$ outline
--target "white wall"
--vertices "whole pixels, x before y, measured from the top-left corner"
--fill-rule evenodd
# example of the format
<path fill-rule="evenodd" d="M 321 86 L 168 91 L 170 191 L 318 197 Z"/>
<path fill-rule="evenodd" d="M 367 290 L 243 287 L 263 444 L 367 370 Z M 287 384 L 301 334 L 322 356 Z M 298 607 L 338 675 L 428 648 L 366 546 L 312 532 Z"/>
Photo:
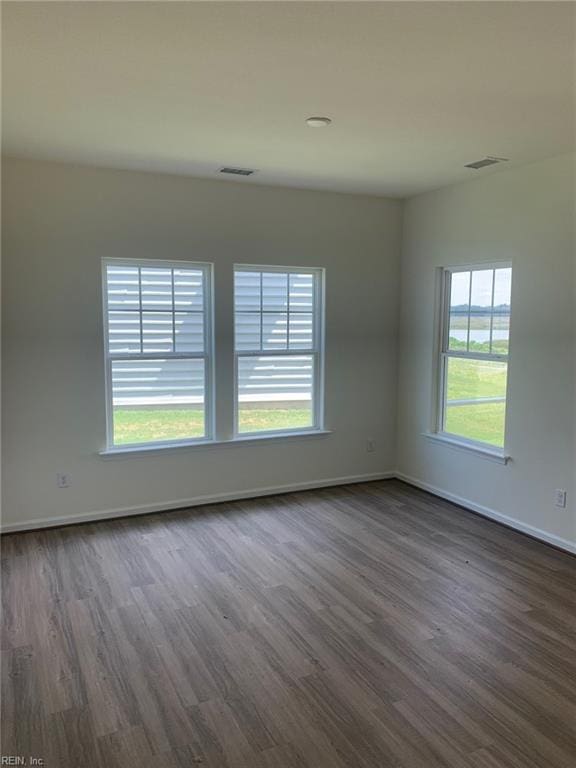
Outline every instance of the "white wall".
<path fill-rule="evenodd" d="M 163 506 L 181 500 L 349 477 L 378 475 L 395 467 L 397 301 L 401 204 L 395 201 L 359 196 L 271 188 L 154 174 L 97 169 L 53 163 L 7 160 L 3 163 L 3 522 L 6 527 L 125 508 Z M 237 263 L 319 266 L 327 269 L 326 423 L 333 435 L 280 442 L 193 449 L 109 459 L 98 456 L 105 443 L 104 383 L 100 269 L 102 257 L 198 260 L 214 262 L 218 312 L 215 326 L 222 355 L 217 375 L 221 402 L 227 396 L 231 359 L 232 264 Z M 60 490 L 56 487 L 56 472 L 70 473 L 72 487 Z M 366 453 L 366 439 L 376 440 L 376 452 Z"/>
<path fill-rule="evenodd" d="M 542 534 L 559 544 L 576 543 L 575 470 L 575 432 L 576 406 L 574 385 L 575 337 L 574 157 L 569 155 L 506 171 L 414 198 L 405 206 L 401 279 L 401 313 L 399 389 L 398 468 L 405 476 L 467 502 L 473 507 L 507 517 L 526 530 Z M 506 466 L 432 442 L 423 437 L 431 421 L 434 325 L 434 275 L 437 267 L 509 259 L 513 264 L 512 314 L 506 447 L 513 460 Z M 553 492 L 556 487 L 568 490 L 568 505 L 565 510 L 554 507 Z"/>
<path fill-rule="evenodd" d="M 7 159 L 3 166 L 3 522 L 6 527 L 126 508 L 153 508 L 211 495 L 247 495 L 253 490 L 383 474 L 398 468 L 403 476 L 564 545 L 576 544 L 575 476 L 574 305 L 574 157 L 567 156 L 477 178 L 470 182 L 414 198 L 405 204 L 400 319 L 401 362 L 396 357 L 401 203 L 383 199 L 195 180 L 179 177 Z M 222 353 L 218 377 L 221 402 L 229 395 L 227 365 L 231 365 L 231 267 L 234 262 L 323 266 L 327 269 L 327 358 L 326 417 L 331 436 L 283 442 L 195 449 L 111 459 L 97 455 L 105 441 L 100 265 L 102 256 L 214 261 L 218 302 L 217 331 Z M 422 435 L 430 425 L 432 403 L 434 272 L 438 266 L 486 261 L 512 260 L 514 268 L 507 448 L 513 460 L 506 466 L 427 441 Z M 564 511 L 553 505 L 553 489 L 567 488 L 569 505 Z M 56 472 L 70 473 L 72 486 L 60 491 L 56 486 Z M 367 438 L 377 441 L 374 454 L 364 450 Z M 396 376 L 398 372 L 398 427 L 396 431 Z"/>

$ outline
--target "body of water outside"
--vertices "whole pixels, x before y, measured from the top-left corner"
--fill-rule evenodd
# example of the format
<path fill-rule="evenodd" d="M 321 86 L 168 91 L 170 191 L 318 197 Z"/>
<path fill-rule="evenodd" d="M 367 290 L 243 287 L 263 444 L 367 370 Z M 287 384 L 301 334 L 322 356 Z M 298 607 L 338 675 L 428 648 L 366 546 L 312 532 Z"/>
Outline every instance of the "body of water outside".
<path fill-rule="evenodd" d="M 475 341 L 481 343 L 490 341 L 490 329 L 470 329 L 470 341 Z M 449 335 L 459 341 L 467 341 L 467 329 L 450 329 Z M 508 330 L 500 330 L 494 329 L 492 335 L 493 340 L 507 340 L 509 332 Z"/>

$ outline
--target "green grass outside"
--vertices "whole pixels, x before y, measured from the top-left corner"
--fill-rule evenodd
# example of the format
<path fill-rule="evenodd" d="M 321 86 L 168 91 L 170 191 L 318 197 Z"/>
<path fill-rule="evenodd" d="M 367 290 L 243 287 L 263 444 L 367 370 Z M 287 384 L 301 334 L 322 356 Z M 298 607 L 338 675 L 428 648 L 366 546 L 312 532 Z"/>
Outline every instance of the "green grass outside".
<path fill-rule="evenodd" d="M 481 361 L 459 358 L 450 358 L 448 362 L 447 400 L 459 400 L 473 398 L 504 397 L 506 393 L 506 363 L 487 361 Z"/>
<path fill-rule="evenodd" d="M 312 414 L 310 408 L 277 408 L 265 409 L 249 407 L 250 408 L 240 408 L 238 416 L 239 420 L 238 428 L 240 433 L 259 431 L 304 428 L 312 426 Z"/>
<path fill-rule="evenodd" d="M 506 393 L 506 385 L 507 367 L 506 363 L 483 361 L 478 362 L 466 359 L 450 358 L 448 363 L 447 400 L 457 400 L 493 397 L 504 397 Z M 471 439 L 503 447 L 504 436 L 505 402 L 473 404 L 469 405 L 449 405 L 446 410 L 445 431 Z"/>
<path fill-rule="evenodd" d="M 445 431 L 457 435 L 491 444 L 499 447 L 503 447 L 505 408 L 505 403 L 493 403 L 469 406 L 447 407 Z"/>
<path fill-rule="evenodd" d="M 469 351 L 473 352 L 490 353 L 490 341 L 482 342 L 471 340 L 469 346 Z M 503 339 L 494 339 L 492 345 L 492 353 L 506 355 L 508 352 L 508 341 Z M 452 351 L 467 351 L 466 343 L 467 342 L 450 337 L 449 348 Z"/>
<path fill-rule="evenodd" d="M 114 441 L 116 445 L 121 445 L 168 440 L 190 439 L 204 436 L 204 423 L 203 412 L 199 409 L 131 409 L 118 407 L 114 409 Z M 301 428 L 311 426 L 311 409 L 293 408 L 252 408 L 240 409 L 239 416 L 239 432 L 248 432 Z"/>
<path fill-rule="evenodd" d="M 157 409 L 147 408 L 137 409 L 117 407 L 114 411 L 114 445 L 132 444 L 136 443 L 196 438 L 204 436 L 204 415 L 201 409 Z"/>
<path fill-rule="evenodd" d="M 202 410 L 191 408 L 174 409 L 152 408 L 133 409 L 119 407 L 114 409 L 114 436 L 116 445 L 122 445 L 169 440 L 189 439 L 204 436 L 204 419 Z M 451 400 L 506 396 L 506 364 L 483 361 L 478 363 L 464 359 L 451 358 L 449 362 L 447 396 Z M 505 402 L 470 405 L 447 406 L 445 430 L 451 433 L 502 447 L 504 434 Z M 239 431 L 243 433 L 311 427 L 311 414 L 309 409 L 297 407 L 290 408 L 249 406 L 241 408 L 239 414 Z"/>

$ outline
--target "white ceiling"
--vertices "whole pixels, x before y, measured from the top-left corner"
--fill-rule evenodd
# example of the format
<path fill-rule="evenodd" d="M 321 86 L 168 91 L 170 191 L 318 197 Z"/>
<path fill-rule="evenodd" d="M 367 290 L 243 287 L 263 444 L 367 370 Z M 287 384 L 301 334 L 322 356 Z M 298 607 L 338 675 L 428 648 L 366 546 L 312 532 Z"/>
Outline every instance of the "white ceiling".
<path fill-rule="evenodd" d="M 220 165 L 258 168 L 258 174 L 237 183 L 259 183 L 394 196 L 405 196 L 568 151 L 574 148 L 575 4 L 570 2 L 437 2 L 313 3 L 3 2 L 3 149 L 8 154 L 214 177 Z M 475 172 L 462 166 L 486 155 L 510 157 L 511 163 Z M 309 129 L 304 122 L 309 115 L 329 115 L 334 123 L 326 129 Z"/>

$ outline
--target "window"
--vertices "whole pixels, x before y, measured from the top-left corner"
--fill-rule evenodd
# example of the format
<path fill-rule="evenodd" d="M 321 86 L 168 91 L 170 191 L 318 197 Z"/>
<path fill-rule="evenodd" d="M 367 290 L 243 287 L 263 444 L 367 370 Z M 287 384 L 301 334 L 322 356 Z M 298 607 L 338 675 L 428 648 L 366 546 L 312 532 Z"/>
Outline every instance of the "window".
<path fill-rule="evenodd" d="M 308 269 L 241 266 L 234 269 L 235 298 L 234 303 L 235 332 L 234 377 L 218 390 L 226 402 L 213 403 L 213 375 L 212 266 L 198 263 L 105 259 L 104 264 L 105 355 L 107 394 L 107 451 L 186 445 L 214 440 L 215 409 L 220 408 L 221 433 L 238 437 L 291 434 L 322 429 L 323 347 L 323 269 Z M 219 350 L 222 371 L 231 363 L 225 343 Z M 231 403 L 235 403 L 233 424 L 222 421 Z M 222 306 L 222 317 L 228 316 L 227 307 Z"/>
<path fill-rule="evenodd" d="M 512 270 L 508 264 L 473 268 L 455 268 L 444 270 L 443 290 L 444 294 L 440 370 L 440 395 L 438 431 L 468 441 L 487 444 L 500 448 L 504 448 Z"/>
<path fill-rule="evenodd" d="M 140 446 L 188 442 L 211 437 L 211 383 L 212 371 L 211 274 L 210 267 L 204 264 L 109 260 L 104 262 L 104 300 L 107 390 L 107 416 L 108 448 L 136 445 Z"/>
<path fill-rule="evenodd" d="M 235 321 L 236 433 L 242 435 L 252 433 L 268 433 L 318 429 L 322 426 L 322 399 L 323 271 L 266 267 L 236 266 L 235 271 Z"/>

